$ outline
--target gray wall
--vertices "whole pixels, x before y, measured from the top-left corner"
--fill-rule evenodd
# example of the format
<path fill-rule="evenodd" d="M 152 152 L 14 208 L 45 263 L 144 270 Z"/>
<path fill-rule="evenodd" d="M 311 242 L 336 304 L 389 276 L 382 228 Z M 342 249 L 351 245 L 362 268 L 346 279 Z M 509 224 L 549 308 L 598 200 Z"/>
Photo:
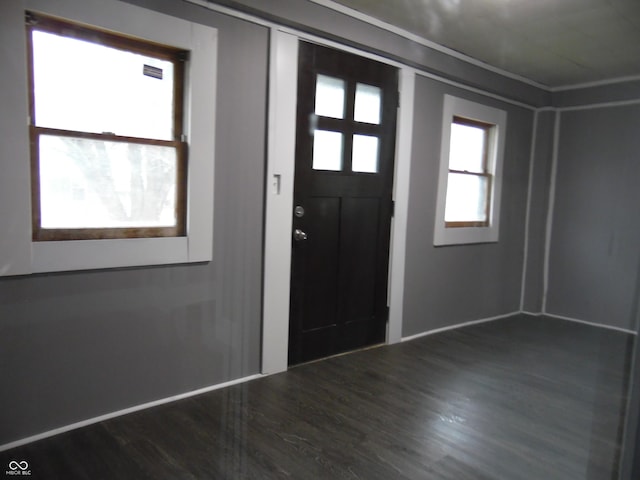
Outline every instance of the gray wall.
<path fill-rule="evenodd" d="M 260 372 L 262 250 L 269 30 L 177 0 L 127 0 L 133 3 L 219 28 L 214 261 L 210 264 L 69 273 L 0 279 L 0 377 L 7 388 L 0 389 L 0 444 L 106 413 Z M 526 207 L 533 112 L 418 76 L 412 153 L 403 336 L 519 310 L 520 303 Z M 640 119 L 638 106 L 563 113 L 552 256 L 548 312 L 629 328 L 637 284 L 639 231 L 634 212 L 639 199 L 633 180 L 638 178 L 638 138 L 629 132 Z M 448 93 L 508 110 L 500 241 L 494 244 L 433 247 L 433 236 L 443 94 Z M 393 58 L 405 58 L 408 64 L 533 105 L 549 105 L 552 95 L 529 85 L 488 72 L 309 2 L 230 0 L 225 3 L 295 27 Z M 553 135 L 553 113 L 539 114 L 530 222 L 525 309 L 540 311 L 546 218 Z M 620 100 L 615 89 L 555 93 L 553 100 L 564 106 L 592 98 Z M 585 205 L 591 213 L 584 219 Z"/>
<path fill-rule="evenodd" d="M 561 115 L 554 213 L 550 249 L 549 287 L 546 310 L 550 313 L 631 330 L 638 334 L 640 327 L 640 220 L 638 216 L 640 167 L 638 156 L 640 141 L 637 128 L 640 123 L 640 81 L 556 92 L 553 102 L 559 107 L 592 106 L 583 110 L 564 111 Z M 621 460 L 621 479 L 639 478 L 640 469 L 640 356 L 636 337 L 629 381 L 629 398 Z M 636 104 L 592 107 L 602 102 L 626 102 L 631 100 Z"/>
<path fill-rule="evenodd" d="M 0 426 L 0 445 L 11 441 L 110 412 L 259 372 L 260 365 L 264 155 L 266 107 L 268 30 L 179 2 L 152 2 L 160 10 L 219 28 L 219 56 L 217 105 L 214 262 L 208 264 L 70 273 L 0 279 Z"/>
<path fill-rule="evenodd" d="M 640 140 L 637 127 L 640 123 L 640 104 L 562 112 L 561 117 L 552 237 L 550 246 L 549 285 L 546 310 L 550 313 L 613 326 L 635 330 L 635 305 L 637 301 L 640 266 L 640 223 L 638 219 L 640 166 L 638 159 Z"/>
<path fill-rule="evenodd" d="M 407 242 L 406 247 L 407 257 L 405 285 L 403 337 L 458 323 L 510 313 L 520 309 L 521 284 L 524 244 L 524 231 L 533 115 L 532 111 L 457 89 L 423 77 L 417 77 L 414 120 Z M 434 247 L 433 241 L 440 148 L 443 99 L 445 92 L 508 111 L 507 134 L 505 146 L 500 234 L 499 243 Z"/>

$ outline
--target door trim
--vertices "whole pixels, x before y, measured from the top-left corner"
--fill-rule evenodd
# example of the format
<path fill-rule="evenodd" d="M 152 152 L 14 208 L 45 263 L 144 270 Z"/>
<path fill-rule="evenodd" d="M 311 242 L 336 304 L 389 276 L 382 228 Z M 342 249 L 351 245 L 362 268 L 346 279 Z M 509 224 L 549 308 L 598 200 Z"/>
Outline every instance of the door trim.
<path fill-rule="evenodd" d="M 397 117 L 396 146 L 396 158 L 394 175 L 393 196 L 395 204 L 394 214 L 392 218 L 389 266 L 389 284 L 388 293 L 389 317 L 387 337 L 387 344 L 400 343 L 402 336 L 402 329 L 406 247 L 410 182 L 411 152 L 414 119 L 415 71 L 408 68 L 401 68 L 399 72 L 399 83 L 400 99 Z"/>
<path fill-rule="evenodd" d="M 267 165 L 265 183 L 265 228 L 264 251 L 262 340 L 262 359 L 261 374 L 271 374 L 286 371 L 288 367 L 288 354 L 291 248 L 291 238 L 294 176 L 298 61 L 298 42 L 300 37 L 273 26 L 270 41 L 270 63 Z M 373 58 L 400 68 L 400 107 L 398 112 L 393 196 L 395 203 L 395 214 L 392 220 L 389 271 L 388 303 L 390 311 L 386 343 L 397 343 L 401 340 L 406 236 L 408 208 L 414 96 L 415 70 L 381 58 Z M 356 52 L 370 58 L 371 54 Z"/>
<path fill-rule="evenodd" d="M 289 313 L 291 254 L 291 240 L 295 151 L 297 92 L 298 37 L 272 28 L 270 38 L 270 63 L 267 161 L 265 195 L 265 223 L 263 291 L 262 346 L 262 363 L 261 370 L 263 374 L 271 374 L 287 370 L 288 361 Z"/>

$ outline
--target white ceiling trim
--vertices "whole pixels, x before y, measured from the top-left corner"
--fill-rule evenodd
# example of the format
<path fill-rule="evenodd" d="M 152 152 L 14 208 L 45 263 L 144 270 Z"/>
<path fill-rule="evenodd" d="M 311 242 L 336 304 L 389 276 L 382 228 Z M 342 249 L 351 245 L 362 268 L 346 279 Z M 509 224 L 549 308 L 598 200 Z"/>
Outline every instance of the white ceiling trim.
<path fill-rule="evenodd" d="M 552 92 L 556 92 L 579 89 L 588 88 L 611 85 L 611 84 L 622 83 L 640 80 L 640 75 L 632 75 L 616 78 L 582 83 L 562 86 L 554 87 L 548 89 Z"/>
<path fill-rule="evenodd" d="M 309 0 L 309 1 L 362 21 L 437 51 L 448 55 L 470 64 L 544 90 L 550 91 L 550 87 L 525 77 L 502 69 L 450 48 L 444 46 L 396 26 L 331 0 Z"/>
<path fill-rule="evenodd" d="M 557 107 L 554 109 L 561 112 L 570 111 L 576 111 L 596 109 L 603 108 L 613 108 L 629 106 L 634 105 L 640 105 L 640 99 L 633 99 L 631 100 L 626 100 L 606 102 L 595 103 L 591 104 L 570 106 L 562 107 Z"/>

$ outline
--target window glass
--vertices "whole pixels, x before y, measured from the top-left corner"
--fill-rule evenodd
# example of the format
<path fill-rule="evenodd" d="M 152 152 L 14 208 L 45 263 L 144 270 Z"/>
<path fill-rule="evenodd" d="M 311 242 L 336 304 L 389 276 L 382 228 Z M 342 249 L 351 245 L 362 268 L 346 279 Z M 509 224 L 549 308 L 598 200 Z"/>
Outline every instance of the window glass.
<path fill-rule="evenodd" d="M 360 135 L 356 134 L 353 137 L 352 168 L 353 172 L 374 173 L 378 172 L 378 148 L 379 140 L 377 136 Z"/>
<path fill-rule="evenodd" d="M 321 170 L 338 171 L 342 170 L 343 146 L 343 134 L 339 132 L 320 130 L 316 130 L 314 135 L 313 152 L 313 159 L 312 168 L 316 170 Z"/>
<path fill-rule="evenodd" d="M 77 39 L 42 31 L 34 30 L 32 34 L 33 46 L 33 71 L 35 110 L 35 126 L 96 133 L 111 133 L 122 136 L 169 140 L 173 139 L 173 104 L 174 78 L 172 62 Z"/>
<path fill-rule="evenodd" d="M 449 155 L 449 169 L 454 170 L 482 173 L 485 169 L 485 143 L 488 129 L 475 126 L 467 125 L 454 121 L 451 126 L 450 150 Z"/>
<path fill-rule="evenodd" d="M 483 176 L 471 174 L 459 173 L 449 173 L 447 187 L 445 213 L 445 222 L 484 222 L 487 220 L 488 178 Z"/>
<path fill-rule="evenodd" d="M 317 77 L 316 85 L 315 114 L 321 116 L 342 119 L 344 118 L 345 98 L 345 82 L 341 79 L 319 74 Z"/>
<path fill-rule="evenodd" d="M 379 87 L 358 83 L 356 87 L 355 103 L 354 120 L 360 122 L 375 124 L 380 124 L 381 118 L 381 90 Z"/>
<path fill-rule="evenodd" d="M 40 135 L 39 140 L 39 158 L 41 227 L 47 229 L 112 228 L 135 227 L 167 227 L 176 225 L 176 203 L 177 161 L 175 148 L 171 147 L 47 135 Z"/>
<path fill-rule="evenodd" d="M 36 171 L 32 182 L 33 202 L 32 239 L 37 241 L 81 240 L 115 238 L 149 238 L 161 236 L 182 236 L 186 234 L 186 150 L 182 135 L 183 51 L 137 39 L 30 13 L 32 21 L 27 27 L 32 39 L 31 64 L 32 112 L 30 136 L 33 146 L 32 168 Z"/>

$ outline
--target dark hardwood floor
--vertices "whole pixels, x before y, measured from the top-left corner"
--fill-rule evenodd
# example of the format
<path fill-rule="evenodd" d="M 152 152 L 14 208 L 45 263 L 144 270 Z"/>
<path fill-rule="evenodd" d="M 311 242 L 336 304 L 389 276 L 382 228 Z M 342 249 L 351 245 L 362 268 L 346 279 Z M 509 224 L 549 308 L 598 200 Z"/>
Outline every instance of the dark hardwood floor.
<path fill-rule="evenodd" d="M 616 474 L 632 342 L 631 335 L 560 320 L 519 316 L 432 335 L 397 345 L 375 348 L 300 366 L 286 372 L 107 421 L 4 452 L 0 455 L 5 471 L 10 460 L 29 462 L 32 478 L 53 479 L 324 479 L 452 479 L 611 480 Z"/>

